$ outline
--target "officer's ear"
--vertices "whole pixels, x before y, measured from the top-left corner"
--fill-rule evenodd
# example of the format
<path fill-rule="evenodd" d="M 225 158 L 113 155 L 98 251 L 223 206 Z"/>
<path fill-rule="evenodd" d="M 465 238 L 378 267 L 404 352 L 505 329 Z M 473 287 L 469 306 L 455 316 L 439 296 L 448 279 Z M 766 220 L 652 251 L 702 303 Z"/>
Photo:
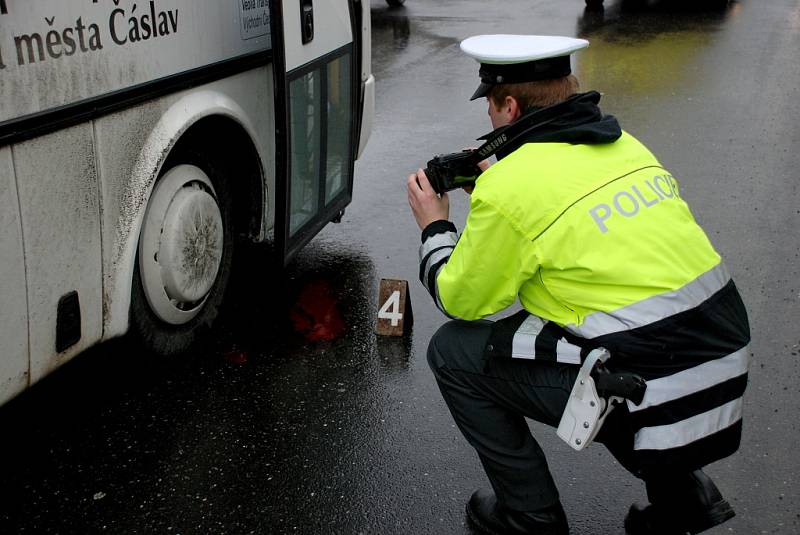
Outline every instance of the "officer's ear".
<path fill-rule="evenodd" d="M 507 95 L 503 103 L 503 110 L 512 123 L 521 116 L 522 112 L 521 108 L 517 100 L 513 96 Z"/>

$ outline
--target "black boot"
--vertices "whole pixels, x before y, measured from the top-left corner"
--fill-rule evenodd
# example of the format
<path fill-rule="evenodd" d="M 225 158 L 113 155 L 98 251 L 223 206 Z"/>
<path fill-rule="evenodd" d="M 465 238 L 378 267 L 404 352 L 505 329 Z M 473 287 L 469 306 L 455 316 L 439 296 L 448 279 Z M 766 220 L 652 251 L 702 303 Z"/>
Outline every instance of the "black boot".
<path fill-rule="evenodd" d="M 725 500 L 712 480 L 702 470 L 697 470 L 683 477 L 647 480 L 648 497 L 652 503 L 647 505 L 636 504 L 632 505 L 625 519 L 626 535 L 683 535 L 700 533 L 733 517 L 735 513 L 729 503 Z"/>
<path fill-rule="evenodd" d="M 569 531 L 565 513 L 560 503 L 541 510 L 525 512 L 512 510 L 499 504 L 494 493 L 486 488 L 474 492 L 467 505 L 466 510 L 468 516 L 478 530 L 489 535 L 568 535 Z"/>

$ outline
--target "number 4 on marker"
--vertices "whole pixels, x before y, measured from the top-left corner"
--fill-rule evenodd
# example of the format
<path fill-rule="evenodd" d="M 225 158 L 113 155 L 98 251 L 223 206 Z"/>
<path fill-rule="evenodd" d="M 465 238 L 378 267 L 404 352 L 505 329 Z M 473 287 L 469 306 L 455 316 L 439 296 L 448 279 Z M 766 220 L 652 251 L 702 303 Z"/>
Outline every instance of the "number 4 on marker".
<path fill-rule="evenodd" d="M 408 333 L 413 323 L 413 315 L 407 281 L 395 279 L 381 279 L 379 288 L 377 321 L 376 326 L 376 333 L 385 336 L 402 336 Z"/>
<path fill-rule="evenodd" d="M 392 293 L 384 304 L 383 304 L 378 313 L 378 318 L 383 319 L 390 320 L 393 327 L 398 326 L 404 315 L 400 311 L 400 291 L 395 289 Z"/>

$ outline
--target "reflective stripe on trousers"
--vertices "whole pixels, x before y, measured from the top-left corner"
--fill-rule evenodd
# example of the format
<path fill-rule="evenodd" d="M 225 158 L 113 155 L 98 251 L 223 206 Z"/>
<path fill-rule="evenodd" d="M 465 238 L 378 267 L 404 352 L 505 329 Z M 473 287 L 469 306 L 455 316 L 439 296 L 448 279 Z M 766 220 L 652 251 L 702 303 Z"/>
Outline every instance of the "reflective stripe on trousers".
<path fill-rule="evenodd" d="M 703 363 L 672 375 L 648 381 L 644 399 L 639 406 L 627 401 L 628 410 L 632 414 L 667 403 L 672 402 L 711 388 L 724 382 L 747 374 L 749 358 L 749 345 L 727 356 Z M 633 449 L 640 450 L 648 449 L 661 450 L 684 446 L 729 427 L 742 418 L 742 398 L 740 397 L 707 411 L 673 423 L 656 426 L 643 427 L 636 432 Z"/>

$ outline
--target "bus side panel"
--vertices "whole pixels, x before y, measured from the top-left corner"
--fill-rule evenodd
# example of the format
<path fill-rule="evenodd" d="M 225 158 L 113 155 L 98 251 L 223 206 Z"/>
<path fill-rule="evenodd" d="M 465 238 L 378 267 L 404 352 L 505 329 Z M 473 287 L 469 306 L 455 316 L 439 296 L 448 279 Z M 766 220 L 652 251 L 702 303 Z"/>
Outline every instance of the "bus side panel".
<path fill-rule="evenodd" d="M 153 132 L 169 105 L 169 97 L 155 100 L 96 119 L 95 126 L 97 140 L 98 172 L 100 177 L 102 214 L 101 225 L 103 249 L 103 299 L 104 339 L 122 335 L 127 331 L 131 283 L 140 227 L 151 191 L 161 166 L 177 137 L 177 133 L 154 134 Z"/>
<path fill-rule="evenodd" d="M 14 147 L 14 158 L 20 202 L 27 274 L 30 340 L 30 367 L 31 383 L 35 382 L 70 358 L 99 340 L 102 336 L 101 297 L 101 251 L 98 188 L 92 124 L 90 122 L 19 144 Z M 57 311 L 60 299 L 72 291 L 77 291 L 80 305 L 80 341 L 60 353 L 56 353 L 56 335 Z"/>
<path fill-rule="evenodd" d="M 212 88 L 227 95 L 241 107 L 243 116 L 240 120 L 245 122 L 250 132 L 252 140 L 259 154 L 265 195 L 261 231 L 254 241 L 262 242 L 271 237 L 267 234 L 273 230 L 275 207 L 275 127 L 273 73 L 273 63 L 263 68 L 238 75 L 211 85 Z"/>
<path fill-rule="evenodd" d="M 262 202 L 264 219 L 271 225 L 274 218 L 274 130 L 272 74 L 271 65 L 242 73 L 99 118 L 95 123 L 98 141 L 98 156 L 102 190 L 103 267 L 104 275 L 104 339 L 123 335 L 128 328 L 131 287 L 139 235 L 144 213 L 155 182 L 170 151 L 185 132 L 203 118 L 215 115 L 231 118 L 247 132 L 259 152 L 260 166 L 265 174 L 265 198 Z M 258 236 L 263 239 L 268 228 L 264 226 Z"/>
<path fill-rule="evenodd" d="M 284 43 L 286 60 L 286 71 L 289 72 L 353 41 L 348 0 L 335 0 L 313 3 L 313 13 L 316 28 L 314 34 L 314 38 L 309 43 L 303 44 L 300 38 L 301 19 L 300 12 L 300 3 L 296 0 L 282 0 L 283 4 Z"/>
<path fill-rule="evenodd" d="M 262 1 L 220 0 L 96 1 L 86 0 L 14 1 L 6 3 L 0 15 L 0 63 L 4 81 L 0 86 L 0 123 L 83 101 L 239 56 L 270 49 L 267 3 Z"/>
<path fill-rule="evenodd" d="M 18 210 L 19 206 L 13 169 L 12 152 L 10 147 L 2 147 L 0 151 L 0 294 L 2 301 L 0 308 L 0 338 L 2 345 L 0 352 L 0 404 L 22 391 L 28 385 L 28 348 L 27 307 L 22 239 L 22 232 Z"/>

